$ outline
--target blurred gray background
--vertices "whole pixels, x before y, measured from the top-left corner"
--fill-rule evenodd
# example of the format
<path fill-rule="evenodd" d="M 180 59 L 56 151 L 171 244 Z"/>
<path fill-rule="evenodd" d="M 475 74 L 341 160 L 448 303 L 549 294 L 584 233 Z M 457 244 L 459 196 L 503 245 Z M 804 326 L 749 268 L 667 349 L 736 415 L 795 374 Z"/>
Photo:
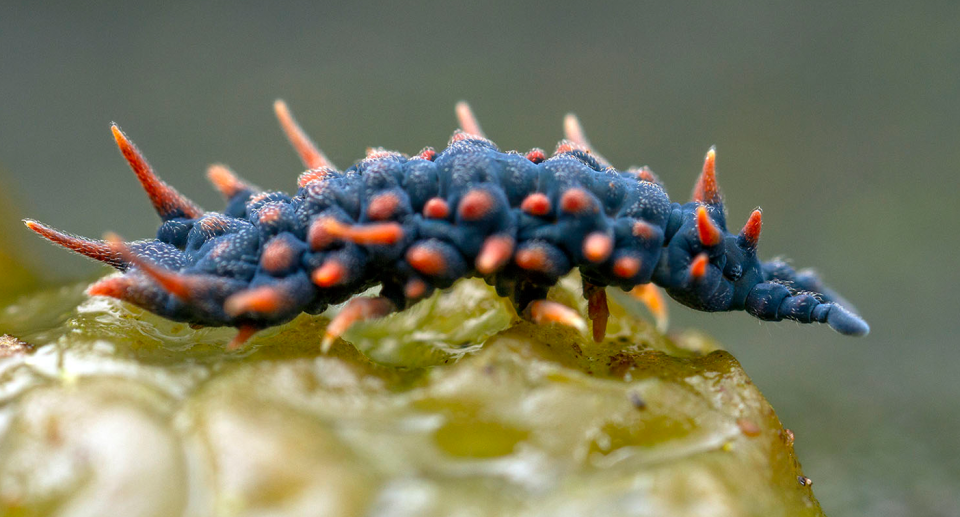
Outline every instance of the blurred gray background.
<path fill-rule="evenodd" d="M 281 96 L 334 162 L 344 166 L 361 157 L 366 146 L 378 145 L 413 153 L 428 144 L 442 149 L 455 124 L 453 105 L 458 99 L 470 100 L 486 132 L 504 149 L 552 148 L 560 136 L 563 113 L 577 112 L 595 146 L 618 166 L 648 164 L 661 176 L 673 198 L 686 201 L 708 146 L 717 144 L 719 179 L 727 197 L 732 226 L 741 224 L 756 205 L 764 207 L 763 256 L 787 255 L 799 266 L 816 266 L 833 286 L 856 303 L 874 329 L 866 339 L 844 338 L 823 327 L 759 323 L 745 314 L 703 314 L 673 305 L 673 328 L 698 327 L 718 337 L 738 358 L 797 437 L 796 449 L 827 514 L 835 516 L 960 515 L 960 352 L 957 321 L 960 130 L 960 2 L 812 4 L 591 4 L 567 1 L 538 5 L 499 0 L 465 5 L 442 2 L 390 7 L 352 3 L 157 5 L 105 1 L 82 7 L 66 2 L 2 2 L 0 14 L 0 178 L 10 220 L 2 223 L 21 245 L 17 251 L 52 281 L 93 277 L 100 269 L 28 235 L 14 219 L 30 216 L 79 234 L 99 237 L 107 228 L 131 239 L 152 236 L 158 221 L 108 134 L 108 123 L 118 121 L 165 179 L 202 205 L 217 208 L 222 202 L 202 177 L 207 164 L 221 160 L 261 187 L 292 191 L 301 166 L 274 122 L 270 103 Z"/>

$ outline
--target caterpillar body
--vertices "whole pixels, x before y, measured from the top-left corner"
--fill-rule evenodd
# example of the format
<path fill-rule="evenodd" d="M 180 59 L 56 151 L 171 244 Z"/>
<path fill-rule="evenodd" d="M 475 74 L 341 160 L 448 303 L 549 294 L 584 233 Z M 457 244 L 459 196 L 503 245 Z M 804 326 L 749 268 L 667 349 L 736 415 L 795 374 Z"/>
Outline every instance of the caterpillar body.
<path fill-rule="evenodd" d="M 234 349 L 260 329 L 284 323 L 302 312 L 315 314 L 374 285 L 383 285 L 379 297 L 352 299 L 326 329 L 325 348 L 354 322 L 401 310 L 464 277 L 479 276 L 512 301 L 520 314 L 539 323 L 557 322 L 586 329 L 586 322 L 573 310 L 545 299 L 548 288 L 573 268 L 580 268 L 595 340 L 603 339 L 607 316 L 605 287 L 650 289 L 654 283 L 683 304 L 702 311 L 744 310 L 763 320 L 827 323 L 842 334 L 865 335 L 870 327 L 811 271 L 796 271 L 783 261 L 761 262 L 757 256 L 762 214 L 757 208 L 737 234 L 727 231 L 726 216 L 716 177 L 714 148 L 708 151 L 690 203 L 672 203 L 658 178 L 647 167 L 618 171 L 592 149 L 574 115 L 565 118 L 566 137 L 549 157 L 541 150 L 502 152 L 486 138 L 466 102 L 456 105 L 461 127 L 441 153 L 428 147 L 413 157 L 376 147 L 354 165 L 340 172 L 299 127 L 282 100 L 274 105 L 282 127 L 308 169 L 299 177 L 296 195 L 260 190 L 221 165 L 212 166 L 207 175 L 228 201 L 223 212 L 205 211 L 162 181 L 123 132 L 113 124 L 114 137 L 163 221 L 154 239 L 125 243 L 114 235 L 99 241 L 75 236 L 27 218 L 25 225 L 50 241 L 119 269 L 123 274 L 102 279 L 87 289 L 89 294 L 116 297 L 170 319 L 198 325 L 237 327 L 240 331 L 230 346 Z"/>

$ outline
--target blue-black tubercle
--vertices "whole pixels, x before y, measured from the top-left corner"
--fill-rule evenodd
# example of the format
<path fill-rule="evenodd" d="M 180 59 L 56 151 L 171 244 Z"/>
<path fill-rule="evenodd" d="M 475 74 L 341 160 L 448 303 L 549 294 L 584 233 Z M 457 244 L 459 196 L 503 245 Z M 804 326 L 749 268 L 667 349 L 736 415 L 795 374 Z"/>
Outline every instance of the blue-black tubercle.
<path fill-rule="evenodd" d="M 412 157 L 390 152 L 377 152 L 345 170 L 307 171 L 295 195 L 261 191 L 240 181 L 229 194 L 224 212 L 190 211 L 179 205 L 157 206 L 163 221 L 154 240 L 131 242 L 125 254 L 103 242 L 74 237 L 30 221 L 31 228 L 51 240 L 108 263 L 124 272 L 109 293 L 167 318 L 202 325 L 263 328 L 284 323 L 302 312 L 317 313 L 374 285 L 382 283 L 382 294 L 401 309 L 463 277 L 481 276 L 503 296 L 510 297 L 521 311 L 573 268 L 579 268 L 585 283 L 629 289 L 652 281 L 684 305 L 706 312 L 744 310 L 763 320 L 827 323 L 842 334 L 865 335 L 870 328 L 810 271 L 796 271 L 782 261 L 760 262 L 756 252 L 757 226 L 752 236 L 727 232 L 725 212 L 718 196 L 684 204 L 672 202 L 655 176 L 615 170 L 582 146 L 568 145 L 549 158 L 502 151 L 485 138 L 460 132 L 441 153 L 427 151 Z M 393 221 L 403 230 L 393 244 L 371 243 L 355 239 L 311 240 L 311 225 L 330 218 L 354 229 Z M 511 258 L 490 274 L 479 274 L 475 263 L 485 240 L 493 235 L 512 238 Z M 264 287 L 281 295 L 263 310 L 254 305 L 239 313 L 225 309 L 231 296 Z M 190 295 L 175 294 L 142 268 L 149 264 L 190 283 Z M 613 246 L 598 261 L 585 257 L 584 240 L 597 233 L 611 237 Z M 459 208 L 465 195 L 478 189 L 489 194 L 479 216 L 465 217 Z M 315 272 L 331 259 L 343 267 L 335 284 L 321 287 L 313 280 Z M 547 196 L 549 210 L 534 216 L 520 208 L 523 201 L 535 192 Z M 385 218 L 370 220 L 370 201 L 385 194 L 395 201 Z M 415 246 L 426 249 L 438 268 L 413 267 L 408 252 Z M 703 207 L 720 236 L 718 242 L 704 242 L 698 211 Z M 442 200 L 449 209 L 444 217 L 424 216 L 425 205 L 432 199 Z M 515 257 L 524 250 L 536 250 L 536 267 L 520 267 Z M 564 210 L 564 194 L 579 189 L 573 208 Z M 635 269 L 615 270 L 618 259 L 633 258 Z M 423 287 L 412 298 L 407 287 L 418 280 Z M 693 262 L 704 255 L 709 262 L 696 268 Z M 274 253 L 267 260 L 265 250 L 272 245 Z"/>

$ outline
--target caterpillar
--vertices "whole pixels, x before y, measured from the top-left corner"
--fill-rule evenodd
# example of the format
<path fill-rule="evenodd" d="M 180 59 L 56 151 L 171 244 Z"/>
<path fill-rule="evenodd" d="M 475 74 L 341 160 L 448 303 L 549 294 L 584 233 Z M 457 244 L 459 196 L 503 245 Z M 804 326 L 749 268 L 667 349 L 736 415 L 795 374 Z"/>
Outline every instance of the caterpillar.
<path fill-rule="evenodd" d="M 461 102 L 455 107 L 460 126 L 442 152 L 429 147 L 412 156 L 372 147 L 363 159 L 341 172 L 300 127 L 283 100 L 273 105 L 281 126 L 307 169 L 299 177 L 296 195 L 261 190 L 222 165 L 211 165 L 207 176 L 227 201 L 223 212 L 205 211 L 160 179 L 131 140 L 114 123 L 110 130 L 162 221 L 155 239 L 126 242 L 111 233 L 101 241 L 72 235 L 27 218 L 25 226 L 54 243 L 118 269 L 123 274 L 105 277 L 89 287 L 88 294 L 114 297 L 173 320 L 201 326 L 232 326 L 240 330 L 228 348 L 236 349 L 259 330 L 289 321 L 302 312 L 318 314 L 329 305 L 349 301 L 328 326 L 322 341 L 324 350 L 357 321 L 380 317 L 405 308 L 464 277 L 479 276 L 511 301 L 520 315 L 538 324 L 559 323 L 587 331 L 587 322 L 572 309 L 545 299 L 549 287 L 574 268 L 579 268 L 594 340 L 603 340 L 608 316 L 606 286 L 650 294 L 654 284 L 684 305 L 705 312 L 744 310 L 762 320 L 826 323 L 844 335 L 867 335 L 870 326 L 811 270 L 796 270 L 782 260 L 761 262 L 757 255 L 762 223 L 762 210 L 754 209 L 739 233 L 729 233 L 723 199 L 717 182 L 715 148 L 708 151 L 689 203 L 671 202 L 659 178 L 647 166 L 619 171 L 591 147 L 576 116 L 568 113 L 564 122 L 565 137 L 550 157 L 541 149 L 503 152 L 486 137 L 468 104 Z M 376 283 L 382 286 L 378 297 L 353 297 Z"/>

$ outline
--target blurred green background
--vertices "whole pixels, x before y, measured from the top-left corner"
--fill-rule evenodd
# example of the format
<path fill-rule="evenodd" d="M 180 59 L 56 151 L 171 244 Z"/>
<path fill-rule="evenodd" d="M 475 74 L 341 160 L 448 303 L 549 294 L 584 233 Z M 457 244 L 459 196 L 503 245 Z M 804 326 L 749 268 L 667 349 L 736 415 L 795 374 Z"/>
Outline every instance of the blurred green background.
<path fill-rule="evenodd" d="M 72 232 L 99 237 L 107 228 L 131 239 L 152 236 L 158 221 L 113 144 L 107 124 L 118 121 L 167 181 L 207 208 L 222 203 L 202 176 L 207 164 L 222 160 L 257 185 L 290 191 L 301 168 L 276 126 L 270 103 L 282 96 L 336 164 L 350 164 L 372 144 L 414 153 L 427 144 L 442 148 L 455 124 L 453 103 L 469 99 L 487 133 L 504 149 L 554 148 L 565 112 L 576 111 L 597 149 L 619 166 L 648 164 L 662 177 L 674 199 L 686 200 L 708 146 L 718 145 L 718 169 L 733 225 L 739 225 L 757 204 L 764 208 L 763 256 L 789 255 L 797 266 L 814 266 L 869 319 L 873 332 L 864 339 L 843 338 L 824 327 L 759 323 L 745 314 L 703 314 L 673 305 L 673 328 L 698 327 L 716 336 L 735 354 L 797 437 L 796 449 L 827 514 L 838 516 L 960 516 L 960 407 L 957 239 L 960 147 L 960 6 L 958 2 L 768 3 L 643 4 L 531 3 L 497 2 L 372 5 L 353 3 L 146 5 L 118 1 L 87 4 L 4 1 L 0 9 L 0 169 L 3 253 L 18 256 L 49 282 L 94 277 L 97 266 L 46 245 L 19 226 L 19 217 L 33 217 Z M 29 275 L 4 262 L 0 268 L 8 296 L 30 284 Z"/>

